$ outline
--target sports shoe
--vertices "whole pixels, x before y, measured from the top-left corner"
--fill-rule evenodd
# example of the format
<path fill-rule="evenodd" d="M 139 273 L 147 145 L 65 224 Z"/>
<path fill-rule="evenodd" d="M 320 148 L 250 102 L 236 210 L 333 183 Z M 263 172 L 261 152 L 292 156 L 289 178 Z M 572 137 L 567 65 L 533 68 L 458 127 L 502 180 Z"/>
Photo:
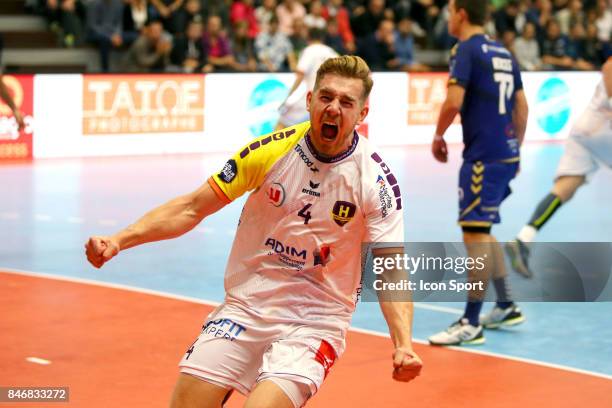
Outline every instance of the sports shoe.
<path fill-rule="evenodd" d="M 513 304 L 507 308 L 503 309 L 496 305 L 489 313 L 481 318 L 480 321 L 484 328 L 491 329 L 496 329 L 505 326 L 513 326 L 521 323 L 525 321 L 525 319 L 519 307 Z"/>
<path fill-rule="evenodd" d="M 467 318 L 461 318 L 444 331 L 440 332 L 429 337 L 429 341 L 431 345 L 445 346 L 460 345 L 476 345 L 485 343 L 485 339 L 483 333 L 483 328 L 481 325 L 477 326 L 470 325 Z"/>
<path fill-rule="evenodd" d="M 505 250 L 507 254 L 510 259 L 513 270 L 526 278 L 532 278 L 533 274 L 528 267 L 528 260 L 530 253 L 530 251 L 526 244 L 517 238 L 518 239 L 505 243 Z"/>

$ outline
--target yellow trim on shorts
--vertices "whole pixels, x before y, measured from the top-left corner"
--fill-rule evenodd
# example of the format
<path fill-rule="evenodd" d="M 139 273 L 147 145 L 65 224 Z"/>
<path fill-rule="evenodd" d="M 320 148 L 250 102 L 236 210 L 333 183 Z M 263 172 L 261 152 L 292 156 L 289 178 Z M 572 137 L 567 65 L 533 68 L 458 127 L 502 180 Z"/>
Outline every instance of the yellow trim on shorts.
<path fill-rule="evenodd" d="M 520 156 L 516 156 L 518 157 L 508 158 L 510 159 L 505 159 L 498 161 L 501 163 L 515 163 L 520 162 Z"/>
<path fill-rule="evenodd" d="M 463 212 L 461 213 L 460 217 L 463 217 L 473 210 L 475 207 L 481 203 L 481 197 L 477 197 L 469 206 L 465 208 Z"/>
<path fill-rule="evenodd" d="M 487 221 L 460 221 L 457 223 L 461 226 L 465 226 L 482 227 L 488 227 L 492 225 L 494 223 Z"/>

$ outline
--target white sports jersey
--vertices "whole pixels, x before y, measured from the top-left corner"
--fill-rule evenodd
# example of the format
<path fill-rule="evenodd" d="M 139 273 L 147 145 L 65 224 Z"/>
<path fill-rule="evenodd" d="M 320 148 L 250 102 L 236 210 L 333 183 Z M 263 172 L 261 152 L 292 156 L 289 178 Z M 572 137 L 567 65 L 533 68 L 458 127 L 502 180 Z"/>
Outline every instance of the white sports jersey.
<path fill-rule="evenodd" d="M 304 73 L 304 79 L 307 90 L 313 90 L 315 82 L 317 70 L 327 59 L 336 57 L 339 55 L 330 47 L 320 43 L 315 43 L 306 47 L 303 51 L 297 63 L 297 71 Z"/>
<path fill-rule="evenodd" d="M 586 137 L 597 136 L 602 133 L 606 133 L 611 137 L 610 131 L 612 128 L 612 108 L 609 104 L 608 97 L 603 80 L 598 85 L 592 98 L 584 113 L 578 119 L 574 125 L 571 132 L 572 136 Z"/>
<path fill-rule="evenodd" d="M 219 197 L 228 202 L 253 189 L 243 209 L 225 274 L 226 303 L 242 306 L 270 321 L 312 324 L 346 331 L 357 301 L 361 278 L 361 242 L 400 242 L 404 240 L 401 194 L 397 180 L 383 160 L 373 149 L 367 140 L 355 132 L 350 150 L 338 157 L 326 159 L 316 154 L 309 137 L 310 123 L 305 122 L 275 133 L 257 138 L 229 160 L 221 171 L 210 178 L 209 182 Z"/>
<path fill-rule="evenodd" d="M 302 122 L 308 118 L 308 113 L 306 107 L 306 96 L 307 92 L 313 89 L 316 79 L 316 74 L 319 68 L 327 59 L 339 56 L 333 49 L 323 44 L 315 43 L 306 47 L 303 51 L 297 63 L 297 71 L 304 73 L 304 87 L 298 87 L 288 98 L 285 104 L 284 110 L 281 115 L 280 122 L 286 125 L 292 125 Z"/>

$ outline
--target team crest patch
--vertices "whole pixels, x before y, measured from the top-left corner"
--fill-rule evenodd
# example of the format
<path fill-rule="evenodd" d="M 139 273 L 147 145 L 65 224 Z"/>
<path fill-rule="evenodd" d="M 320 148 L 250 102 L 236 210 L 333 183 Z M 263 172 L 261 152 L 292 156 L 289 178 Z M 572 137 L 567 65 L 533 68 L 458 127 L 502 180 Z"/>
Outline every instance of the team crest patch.
<path fill-rule="evenodd" d="M 229 183 L 236 177 L 237 173 L 237 165 L 235 159 L 231 159 L 226 162 L 226 163 L 221 171 L 218 175 L 219 178 L 226 183 Z"/>
<path fill-rule="evenodd" d="M 332 210 L 332 217 L 335 223 L 341 227 L 342 227 L 347 223 L 354 217 L 356 210 L 356 206 L 352 203 L 344 201 L 336 201 Z"/>
<path fill-rule="evenodd" d="M 283 203 L 285 199 L 285 191 L 283 186 L 279 183 L 273 183 L 270 187 L 268 191 L 268 195 L 269 201 L 272 204 L 276 207 L 280 207 Z"/>

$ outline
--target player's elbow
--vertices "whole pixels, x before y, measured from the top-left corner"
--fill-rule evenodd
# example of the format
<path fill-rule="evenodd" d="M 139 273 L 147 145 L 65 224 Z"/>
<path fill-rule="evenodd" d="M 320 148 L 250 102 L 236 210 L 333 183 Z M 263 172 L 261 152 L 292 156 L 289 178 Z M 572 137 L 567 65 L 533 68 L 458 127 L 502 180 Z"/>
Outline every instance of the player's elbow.
<path fill-rule="evenodd" d="M 460 111 L 461 108 L 463 103 L 463 100 L 459 100 L 456 98 L 447 98 L 447 99 L 444 105 L 444 110 L 451 113 L 455 114 Z"/>
<path fill-rule="evenodd" d="M 445 103 L 445 108 L 452 110 L 456 112 L 460 110 L 463 104 L 465 92 L 464 88 L 457 86 L 450 86 L 448 90 L 447 97 Z"/>

